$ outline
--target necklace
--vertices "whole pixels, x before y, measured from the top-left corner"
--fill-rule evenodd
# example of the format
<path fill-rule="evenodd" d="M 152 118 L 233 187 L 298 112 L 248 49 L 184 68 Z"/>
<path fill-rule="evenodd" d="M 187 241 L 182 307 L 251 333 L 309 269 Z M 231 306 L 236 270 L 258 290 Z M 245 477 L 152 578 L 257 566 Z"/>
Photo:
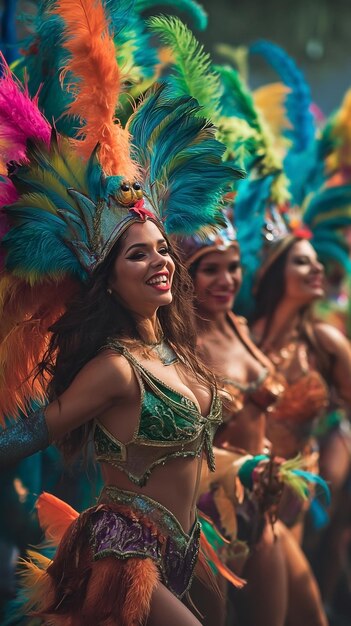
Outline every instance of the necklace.
<path fill-rule="evenodd" d="M 174 350 L 165 339 L 163 334 L 158 341 L 149 343 L 142 341 L 143 345 L 151 351 L 156 353 L 163 365 L 168 366 L 178 362 L 179 359 L 177 355 Z"/>

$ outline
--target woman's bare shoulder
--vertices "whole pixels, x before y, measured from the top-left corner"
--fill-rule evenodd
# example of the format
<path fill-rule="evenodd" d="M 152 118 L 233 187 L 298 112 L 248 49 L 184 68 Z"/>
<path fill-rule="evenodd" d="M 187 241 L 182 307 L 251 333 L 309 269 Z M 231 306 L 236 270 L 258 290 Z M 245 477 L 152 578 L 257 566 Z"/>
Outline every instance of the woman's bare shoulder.
<path fill-rule="evenodd" d="M 342 332 L 338 329 L 330 324 L 323 322 L 316 322 L 314 326 L 316 336 L 322 346 L 328 353 L 336 355 L 345 349 L 350 350 L 350 345 L 348 340 Z"/>
<path fill-rule="evenodd" d="M 131 366 L 127 359 L 121 354 L 111 349 L 107 348 L 102 351 L 84 366 L 78 376 L 86 380 L 90 379 L 94 380 L 94 387 L 98 387 L 107 391 L 109 396 L 120 397 L 127 392 L 134 380 L 133 373 Z"/>

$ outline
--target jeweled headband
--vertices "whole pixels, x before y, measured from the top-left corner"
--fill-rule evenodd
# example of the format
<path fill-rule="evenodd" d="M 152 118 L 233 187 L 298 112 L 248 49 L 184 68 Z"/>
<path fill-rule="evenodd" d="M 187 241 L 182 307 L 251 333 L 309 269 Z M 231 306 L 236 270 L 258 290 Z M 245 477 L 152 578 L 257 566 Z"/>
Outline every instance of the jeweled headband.
<path fill-rule="evenodd" d="M 188 237 L 177 237 L 177 243 L 181 257 L 185 265 L 189 267 L 203 256 L 212 252 L 220 251 L 224 251 L 231 247 L 238 248 L 238 244 L 236 232 L 233 226 L 227 216 L 223 214 L 223 222 L 224 226 L 217 232 L 204 232 Z"/>

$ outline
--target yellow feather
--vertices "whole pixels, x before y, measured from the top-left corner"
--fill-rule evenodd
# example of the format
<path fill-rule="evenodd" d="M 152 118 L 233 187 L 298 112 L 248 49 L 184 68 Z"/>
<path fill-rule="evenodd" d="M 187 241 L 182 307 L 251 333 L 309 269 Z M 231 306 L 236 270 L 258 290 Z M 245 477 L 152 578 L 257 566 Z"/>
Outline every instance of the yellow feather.
<path fill-rule="evenodd" d="M 46 571 L 51 562 L 48 558 L 34 551 L 28 551 L 28 555 L 31 560 L 20 559 L 20 573 L 22 584 L 25 590 L 25 595 L 28 596 L 28 600 L 22 608 L 23 613 L 27 614 L 34 610 L 40 610 L 42 606 L 47 603 L 51 596 L 53 596 L 52 583 L 50 578 Z"/>
<path fill-rule="evenodd" d="M 351 167 L 351 89 L 347 91 L 341 106 L 335 117 L 335 124 L 332 133 L 336 144 L 333 153 L 327 157 L 326 162 L 327 168 L 330 173 L 343 167 L 347 168 Z"/>
<path fill-rule="evenodd" d="M 279 138 L 283 130 L 292 127 L 286 116 L 285 101 L 286 97 L 291 91 L 288 87 L 281 83 L 270 83 L 272 84 L 265 85 L 253 91 L 253 97 L 255 105 L 261 112 L 264 116 L 275 136 Z"/>
<path fill-rule="evenodd" d="M 51 173 L 50 171 L 35 167 L 31 169 L 31 173 L 33 180 L 38 180 L 49 190 L 51 190 L 57 194 L 63 199 L 68 202 L 72 203 L 72 200 L 67 192 L 67 187 L 65 181 L 61 183 L 55 174 Z"/>
<path fill-rule="evenodd" d="M 219 513 L 221 522 L 221 528 L 223 528 L 225 532 L 226 537 L 230 536 L 231 542 L 237 538 L 237 520 L 233 500 L 229 498 L 224 489 L 222 485 L 219 485 L 214 492 L 214 502 L 217 509 Z M 233 480 L 234 483 L 234 477 Z"/>
<path fill-rule="evenodd" d="M 21 204 L 25 204 L 28 207 L 35 208 L 39 208 L 47 211 L 56 215 L 57 213 L 56 207 L 54 203 L 45 195 L 37 192 L 25 194 L 21 196 Z"/>

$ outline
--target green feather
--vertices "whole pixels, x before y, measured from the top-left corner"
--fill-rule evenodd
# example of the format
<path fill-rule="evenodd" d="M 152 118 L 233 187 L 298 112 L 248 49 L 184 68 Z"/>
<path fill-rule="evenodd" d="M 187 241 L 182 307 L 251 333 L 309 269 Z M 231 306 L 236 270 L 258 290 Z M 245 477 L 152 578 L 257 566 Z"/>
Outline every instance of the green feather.
<path fill-rule="evenodd" d="M 210 119 L 215 123 L 220 115 L 220 101 L 221 89 L 219 77 L 212 69 L 210 55 L 204 51 L 204 47 L 197 40 L 188 27 L 175 17 L 158 16 L 147 20 L 152 32 L 160 36 L 163 43 L 171 48 L 174 57 L 174 61 L 171 70 L 171 76 L 167 77 L 173 88 L 173 96 L 189 95 L 196 99 L 202 108 L 201 115 Z"/>

